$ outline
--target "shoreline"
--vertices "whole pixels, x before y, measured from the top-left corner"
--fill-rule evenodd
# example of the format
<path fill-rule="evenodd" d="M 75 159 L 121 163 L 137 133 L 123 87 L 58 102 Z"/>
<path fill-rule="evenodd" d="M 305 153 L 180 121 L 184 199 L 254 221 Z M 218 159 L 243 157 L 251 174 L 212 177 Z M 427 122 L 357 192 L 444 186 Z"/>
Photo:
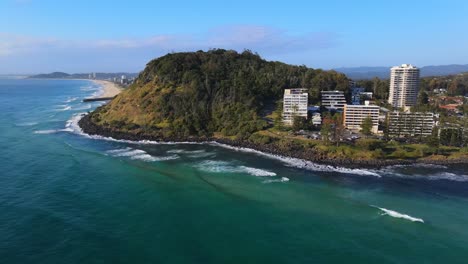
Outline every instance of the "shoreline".
<path fill-rule="evenodd" d="M 94 83 L 103 87 L 103 93 L 99 95 L 94 96 L 93 98 L 108 97 L 114 97 L 120 93 L 121 91 L 122 93 L 122 89 L 118 87 L 115 83 L 109 81 L 103 80 L 89 80 L 92 81 Z"/>
<path fill-rule="evenodd" d="M 110 97 L 114 97 L 124 90 L 116 84 L 112 82 L 105 80 L 80 79 L 78 78 L 30 78 L 28 77 L 24 79 L 48 80 L 64 80 L 85 81 L 90 81 L 102 87 L 102 94 L 91 97 L 91 98 Z"/>
<path fill-rule="evenodd" d="M 159 143 L 188 144 L 192 143 L 197 144 L 214 144 L 223 147 L 239 150 L 244 150 L 250 152 L 256 152 L 263 155 L 272 156 L 281 159 L 297 159 L 304 163 L 304 169 L 311 163 L 325 166 L 340 167 L 350 169 L 379 169 L 390 166 L 401 165 L 423 164 L 440 165 L 464 165 L 468 164 L 468 160 L 460 159 L 455 159 L 433 160 L 427 159 L 405 160 L 373 159 L 367 160 L 333 159 L 323 157 L 312 152 L 291 150 L 285 151 L 277 149 L 273 146 L 257 144 L 242 140 L 234 140 L 223 138 L 204 137 L 170 138 L 161 138 L 153 135 L 141 133 L 127 133 L 119 131 L 114 131 L 94 124 L 90 119 L 90 115 L 86 114 L 79 120 L 77 125 L 81 129 L 83 133 L 92 136 L 98 136 L 115 140 L 125 140 L 134 143 L 144 143 L 148 141 L 154 142 L 155 144 Z"/>

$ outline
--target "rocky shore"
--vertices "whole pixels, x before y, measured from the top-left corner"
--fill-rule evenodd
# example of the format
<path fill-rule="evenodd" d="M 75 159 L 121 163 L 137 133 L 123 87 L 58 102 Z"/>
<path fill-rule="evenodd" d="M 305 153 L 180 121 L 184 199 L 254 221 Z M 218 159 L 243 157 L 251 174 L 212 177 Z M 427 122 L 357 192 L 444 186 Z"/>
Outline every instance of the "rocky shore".
<path fill-rule="evenodd" d="M 135 133 L 131 133 L 114 130 L 100 126 L 92 122 L 89 115 L 85 115 L 78 123 L 83 132 L 90 135 L 97 135 L 121 140 L 140 141 L 146 140 L 160 142 L 197 142 L 199 143 L 214 142 L 231 146 L 237 148 L 242 148 L 251 149 L 269 154 L 300 159 L 326 165 L 353 168 L 380 168 L 395 165 L 408 165 L 416 163 L 435 164 L 439 165 L 456 164 L 467 164 L 468 161 L 463 159 L 458 160 L 450 159 L 437 160 L 425 159 L 410 160 L 392 159 L 373 159 L 363 160 L 341 159 L 331 159 L 314 151 L 313 149 L 307 150 L 297 150 L 292 145 L 290 149 L 279 148 L 272 144 L 260 144 L 254 143 L 244 140 L 233 140 L 226 138 L 192 137 L 179 138 L 177 137 L 165 138 L 141 132 Z"/>

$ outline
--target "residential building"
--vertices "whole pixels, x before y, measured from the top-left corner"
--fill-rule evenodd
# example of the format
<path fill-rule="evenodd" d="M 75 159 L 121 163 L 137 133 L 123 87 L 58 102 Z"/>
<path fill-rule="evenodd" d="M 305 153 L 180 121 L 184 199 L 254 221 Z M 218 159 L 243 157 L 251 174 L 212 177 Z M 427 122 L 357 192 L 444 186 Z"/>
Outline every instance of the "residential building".
<path fill-rule="evenodd" d="M 371 92 L 365 92 L 365 88 L 359 87 L 354 87 L 352 88 L 351 89 L 351 104 L 354 105 L 358 105 L 363 104 L 360 102 L 367 100 L 371 100 L 373 96 L 373 93 Z"/>
<path fill-rule="evenodd" d="M 360 105 L 361 103 L 361 93 L 365 92 L 365 88 L 359 87 L 355 87 L 351 88 L 351 101 L 352 105 Z"/>
<path fill-rule="evenodd" d="M 321 91 L 321 102 L 322 106 L 323 106 L 330 110 L 335 109 L 333 110 L 338 110 L 342 111 L 343 110 L 345 105 L 346 105 L 346 99 L 343 91 L 338 91 L 334 90 L 336 91 Z"/>
<path fill-rule="evenodd" d="M 313 113 L 312 116 L 311 120 L 313 125 L 316 126 L 320 126 L 322 122 L 322 118 L 320 113 L 316 112 L 317 113 Z"/>
<path fill-rule="evenodd" d="M 122 75 L 121 77 L 121 81 L 120 79 L 122 85 L 124 85 L 128 83 L 128 80 L 126 76 L 124 75 Z"/>
<path fill-rule="evenodd" d="M 388 102 L 394 107 L 402 108 L 406 108 L 416 105 L 419 88 L 419 84 L 420 70 L 416 67 L 410 64 L 403 64 L 400 66 L 391 67 L 390 86 L 389 97 Z"/>
<path fill-rule="evenodd" d="M 371 131 L 374 133 L 378 133 L 379 113 L 380 107 L 376 105 L 371 105 L 367 100 L 364 105 L 344 105 L 343 120 L 344 126 L 348 129 L 353 131 L 357 131 L 361 130 L 361 126 L 364 119 L 370 117 L 372 120 L 372 127 Z"/>
<path fill-rule="evenodd" d="M 389 136 L 395 137 L 414 136 L 428 136 L 432 134 L 433 129 L 436 124 L 435 119 L 436 116 L 432 113 L 416 112 L 413 113 L 409 112 L 390 112 L 388 115 L 388 130 Z"/>
<path fill-rule="evenodd" d="M 307 118 L 308 114 L 308 96 L 307 89 L 303 88 L 297 88 L 293 89 L 284 89 L 283 108 L 283 121 L 285 124 L 292 125 L 294 115 L 295 116 L 299 116 Z"/>

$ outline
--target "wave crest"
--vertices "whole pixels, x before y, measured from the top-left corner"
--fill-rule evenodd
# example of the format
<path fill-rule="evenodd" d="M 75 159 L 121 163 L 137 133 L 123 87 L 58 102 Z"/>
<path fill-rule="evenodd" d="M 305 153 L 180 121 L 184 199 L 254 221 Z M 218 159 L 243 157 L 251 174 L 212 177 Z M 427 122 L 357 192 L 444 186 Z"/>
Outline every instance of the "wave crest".
<path fill-rule="evenodd" d="M 413 217 L 409 215 L 397 212 L 397 211 L 392 210 L 384 208 L 376 207 L 378 206 L 372 206 L 376 208 L 377 208 L 383 212 L 383 215 L 387 215 L 392 217 L 397 218 L 408 220 L 414 222 L 419 222 L 424 223 L 424 220 L 420 218 Z"/>

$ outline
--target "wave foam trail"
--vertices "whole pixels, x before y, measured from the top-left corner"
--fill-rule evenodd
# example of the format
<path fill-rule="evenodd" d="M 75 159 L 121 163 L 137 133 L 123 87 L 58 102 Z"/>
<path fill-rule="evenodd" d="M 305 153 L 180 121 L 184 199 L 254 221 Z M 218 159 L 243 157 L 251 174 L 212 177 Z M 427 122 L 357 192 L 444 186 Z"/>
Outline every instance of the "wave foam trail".
<path fill-rule="evenodd" d="M 240 166 L 239 168 L 244 171 L 252 175 L 261 177 L 270 176 L 276 176 L 276 173 L 261 169 L 248 167 L 244 166 Z"/>
<path fill-rule="evenodd" d="M 209 161 L 204 161 L 200 163 L 196 166 L 197 168 L 208 172 L 217 173 L 244 173 L 259 177 L 267 177 L 276 176 L 276 173 L 269 171 L 261 169 L 244 166 L 237 166 L 225 161 L 219 161 L 207 160 Z"/>
<path fill-rule="evenodd" d="M 145 151 L 136 149 L 137 150 L 130 150 L 125 152 L 121 152 L 117 154 L 115 154 L 115 156 L 120 157 L 131 157 L 139 155 L 146 154 L 146 152 Z"/>
<path fill-rule="evenodd" d="M 381 208 L 376 206 L 371 206 L 377 208 L 382 211 L 383 211 L 383 215 L 387 215 L 395 218 L 399 218 L 408 220 L 414 222 L 419 222 L 424 223 L 424 220 L 420 218 L 413 217 L 409 215 L 400 213 L 396 211 L 390 210 L 385 208 Z"/>
<path fill-rule="evenodd" d="M 79 99 L 78 97 L 73 97 L 71 98 L 70 98 L 63 102 L 67 103 L 70 103 L 75 101 Z"/>
<path fill-rule="evenodd" d="M 432 171 L 425 174 L 419 173 L 415 173 L 407 174 L 397 170 L 398 166 L 393 166 L 382 169 L 378 171 L 387 177 L 395 177 L 409 179 L 431 180 L 432 181 L 443 180 L 447 180 L 461 182 L 468 182 L 468 175 L 464 174 L 456 174 L 451 172 L 443 171 L 436 172 Z M 434 165 L 439 167 L 433 167 L 439 169 L 443 168 L 442 166 Z"/>
<path fill-rule="evenodd" d="M 199 158 L 203 158 L 212 157 L 216 155 L 216 153 L 211 152 L 207 152 L 204 150 L 194 150 L 192 151 L 180 149 L 173 149 L 175 150 L 171 150 L 167 151 L 167 153 L 178 154 L 183 154 L 187 156 L 189 158 L 195 158 L 193 159 Z"/>
<path fill-rule="evenodd" d="M 37 122 L 25 122 L 21 123 L 16 123 L 15 125 L 19 127 L 24 127 L 37 125 L 39 123 Z"/>
<path fill-rule="evenodd" d="M 34 134 L 52 134 L 62 132 L 73 132 L 73 130 L 68 128 L 63 129 L 49 130 L 40 130 L 34 131 Z"/>
<path fill-rule="evenodd" d="M 133 149 L 128 147 L 123 149 L 118 149 L 106 151 L 106 153 L 107 153 L 115 157 L 125 157 L 129 158 L 133 160 L 140 160 L 150 162 L 171 160 L 179 158 L 180 157 L 176 155 L 157 157 L 153 156 L 149 154 L 143 150 L 137 149 Z"/>
<path fill-rule="evenodd" d="M 58 106 L 60 107 L 64 107 L 56 110 L 57 111 L 67 111 L 72 109 L 71 106 L 67 105 L 63 105 L 65 106 Z"/>
<path fill-rule="evenodd" d="M 266 180 L 262 182 L 262 183 L 266 184 L 280 182 L 288 182 L 289 180 L 289 178 L 285 177 L 281 177 L 280 179 Z"/>

